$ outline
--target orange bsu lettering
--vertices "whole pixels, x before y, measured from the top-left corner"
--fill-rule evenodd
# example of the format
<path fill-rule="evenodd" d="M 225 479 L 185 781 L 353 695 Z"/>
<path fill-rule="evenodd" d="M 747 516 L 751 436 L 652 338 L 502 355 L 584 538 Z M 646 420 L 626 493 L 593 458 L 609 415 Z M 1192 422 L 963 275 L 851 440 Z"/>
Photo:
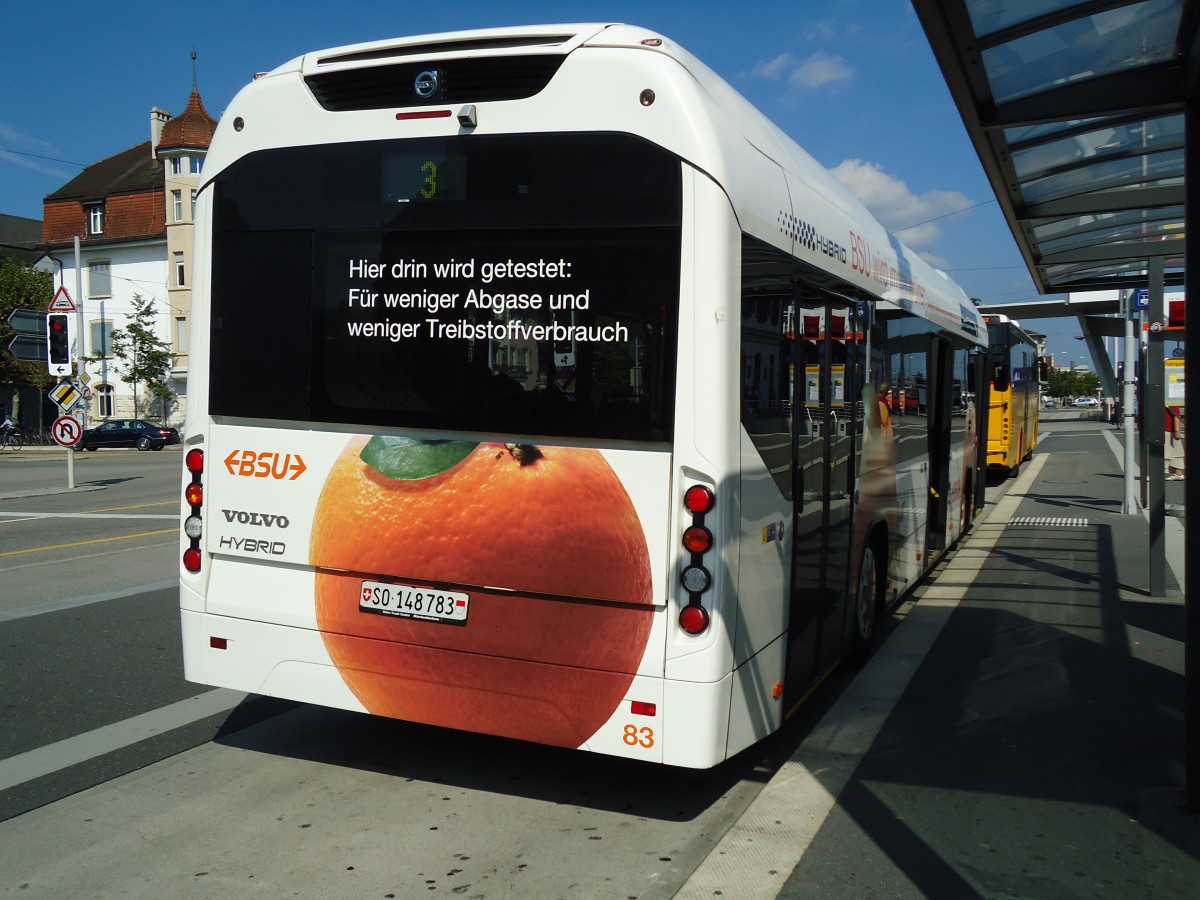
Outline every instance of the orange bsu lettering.
<path fill-rule="evenodd" d="M 308 468 L 299 454 L 283 454 L 273 451 L 234 450 L 223 460 L 230 475 L 295 480 Z"/>

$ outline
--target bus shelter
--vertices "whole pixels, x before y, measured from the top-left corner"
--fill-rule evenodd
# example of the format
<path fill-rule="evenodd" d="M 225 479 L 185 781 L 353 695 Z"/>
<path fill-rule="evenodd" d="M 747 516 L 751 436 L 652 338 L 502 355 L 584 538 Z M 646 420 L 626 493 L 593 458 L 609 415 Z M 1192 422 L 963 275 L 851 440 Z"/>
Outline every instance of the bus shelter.
<path fill-rule="evenodd" d="M 1185 284 L 1185 255 L 1200 255 L 1200 175 L 1187 176 L 1200 165 L 1200 0 L 1089 0 L 1000 4 L 984 0 L 912 0 L 915 9 L 1006 220 L 1040 294 L 1119 289 L 1145 292 L 1148 342 L 1141 399 L 1148 410 L 1164 408 L 1165 287 Z M 1188 805 L 1200 810 L 1200 584 L 1188 577 L 1184 589 L 1187 625 L 1185 657 Z M 1149 468 L 1158 484 L 1149 491 L 1151 580 L 1165 578 L 1163 535 L 1162 431 L 1150 445 Z M 1200 532 L 1186 530 L 1187 558 L 1200 558 Z M 1200 501 L 1195 474 L 1185 485 L 1187 505 Z M 1192 473 L 1200 461 L 1193 442 L 1186 452 Z M 1196 379 L 1196 362 L 1189 357 L 1182 369 Z M 1199 327 L 1190 315 L 1184 335 Z"/>

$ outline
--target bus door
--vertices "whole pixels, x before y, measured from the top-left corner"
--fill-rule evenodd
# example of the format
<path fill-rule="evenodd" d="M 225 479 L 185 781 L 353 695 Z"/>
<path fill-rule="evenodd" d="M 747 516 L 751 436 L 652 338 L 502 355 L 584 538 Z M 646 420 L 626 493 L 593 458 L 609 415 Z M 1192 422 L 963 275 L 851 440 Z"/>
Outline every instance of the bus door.
<path fill-rule="evenodd" d="M 847 618 L 846 592 L 850 563 L 853 506 L 854 450 L 861 421 L 857 389 L 859 362 L 851 308 L 846 301 L 807 290 L 798 299 L 797 361 L 803 372 L 795 428 L 794 550 L 789 616 L 788 684 L 797 689 L 805 687 L 840 657 Z"/>
<path fill-rule="evenodd" d="M 950 466 L 951 420 L 953 409 L 953 348 L 945 339 L 934 338 L 930 353 L 927 395 L 927 414 L 929 434 L 929 465 L 926 543 L 926 558 L 940 554 L 946 547 L 947 513 L 951 490 Z"/>
<path fill-rule="evenodd" d="M 976 454 L 974 462 L 974 475 L 972 482 L 974 489 L 973 503 L 976 510 L 983 510 L 986 503 L 986 474 L 988 467 L 988 450 L 990 417 L 989 412 L 991 400 L 991 383 L 989 357 L 987 353 L 976 350 L 970 354 L 970 369 L 975 399 L 974 406 L 976 437 Z"/>

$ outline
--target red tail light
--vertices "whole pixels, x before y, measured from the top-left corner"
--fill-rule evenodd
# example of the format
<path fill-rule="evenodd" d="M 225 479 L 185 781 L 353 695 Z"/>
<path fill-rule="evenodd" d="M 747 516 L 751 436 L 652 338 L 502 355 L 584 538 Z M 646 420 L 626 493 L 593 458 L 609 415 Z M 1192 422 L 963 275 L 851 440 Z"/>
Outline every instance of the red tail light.
<path fill-rule="evenodd" d="M 701 515 L 710 511 L 715 504 L 715 496 L 709 488 L 703 485 L 694 485 L 685 492 L 684 500 L 686 508 L 692 513 Z"/>
<path fill-rule="evenodd" d="M 199 548 L 203 530 L 202 510 L 203 502 L 203 489 L 202 476 L 204 468 L 204 452 L 196 447 L 185 454 L 185 468 L 191 475 L 191 480 L 184 489 L 184 498 L 190 507 L 190 514 L 183 524 L 183 530 L 189 541 L 189 547 L 183 552 L 182 563 L 187 571 L 194 573 L 200 570 L 202 562 L 202 554 Z"/>
<path fill-rule="evenodd" d="M 689 634 L 696 635 L 701 633 L 707 629 L 709 622 L 709 613 L 697 603 L 684 607 L 681 611 L 679 619 L 680 627 Z"/>
<path fill-rule="evenodd" d="M 684 506 L 691 514 L 691 524 L 683 530 L 682 546 L 690 555 L 690 560 L 680 573 L 680 585 L 688 598 L 687 604 L 680 610 L 679 625 L 684 632 L 691 635 L 699 635 L 709 627 L 710 615 L 702 604 L 702 596 L 712 588 L 712 574 L 704 564 L 704 554 L 713 549 L 714 537 L 711 530 L 705 526 L 705 517 L 715 507 L 715 492 L 704 484 L 695 484 L 686 489 L 684 496 Z"/>
<path fill-rule="evenodd" d="M 683 537 L 683 545 L 690 553 L 705 553 L 712 547 L 712 534 L 704 526 L 691 526 L 685 530 Z"/>

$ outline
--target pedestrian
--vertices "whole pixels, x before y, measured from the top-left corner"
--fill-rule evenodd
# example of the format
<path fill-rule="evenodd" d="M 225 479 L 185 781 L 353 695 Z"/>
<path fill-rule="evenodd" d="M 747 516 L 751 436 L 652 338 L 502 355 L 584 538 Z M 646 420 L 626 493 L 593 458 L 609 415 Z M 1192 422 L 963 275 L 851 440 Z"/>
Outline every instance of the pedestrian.
<path fill-rule="evenodd" d="M 1184 411 L 1182 407 L 1172 407 L 1168 406 L 1165 413 L 1164 424 L 1165 431 L 1164 448 L 1164 459 L 1168 481 L 1179 481 L 1184 479 L 1185 467 L 1185 434 Z"/>
<path fill-rule="evenodd" d="M 1123 423 L 1122 412 L 1122 406 L 1121 402 L 1118 398 L 1113 404 L 1110 422 L 1116 427 L 1116 430 L 1121 431 Z"/>

